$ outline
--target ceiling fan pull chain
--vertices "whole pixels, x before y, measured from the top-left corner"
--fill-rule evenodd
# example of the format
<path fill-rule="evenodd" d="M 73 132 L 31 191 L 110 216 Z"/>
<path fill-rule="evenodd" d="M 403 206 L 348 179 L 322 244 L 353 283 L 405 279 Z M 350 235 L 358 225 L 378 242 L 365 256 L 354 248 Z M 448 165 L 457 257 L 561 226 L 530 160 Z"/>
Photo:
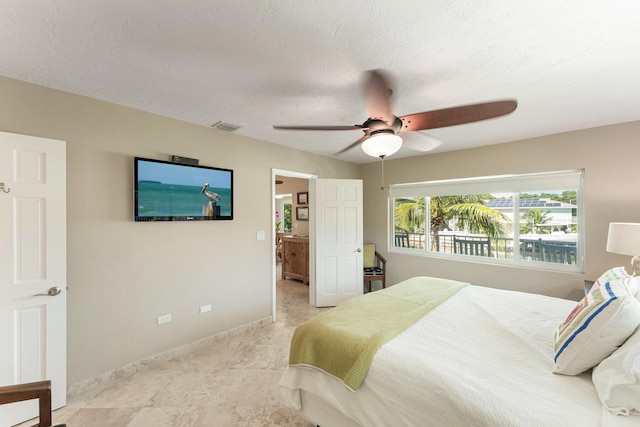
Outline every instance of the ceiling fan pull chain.
<path fill-rule="evenodd" d="M 384 190 L 384 157 L 386 156 L 382 155 L 384 156 L 380 156 L 381 162 L 381 190 Z"/>

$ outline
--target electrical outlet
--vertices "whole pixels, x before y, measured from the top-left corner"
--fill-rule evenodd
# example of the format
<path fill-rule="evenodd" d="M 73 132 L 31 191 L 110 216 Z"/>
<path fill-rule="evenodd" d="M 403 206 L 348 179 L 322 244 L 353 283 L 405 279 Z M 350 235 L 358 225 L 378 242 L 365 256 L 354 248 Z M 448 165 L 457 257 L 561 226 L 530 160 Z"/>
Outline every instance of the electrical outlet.
<path fill-rule="evenodd" d="M 157 317 L 157 323 L 158 325 L 169 322 L 172 320 L 171 314 L 166 314 Z"/>
<path fill-rule="evenodd" d="M 209 312 L 213 309 L 212 308 L 211 304 L 205 304 L 207 305 L 200 306 L 200 311 L 201 315 L 203 313 Z"/>
<path fill-rule="evenodd" d="M 265 231 L 260 230 L 262 231 L 257 231 L 256 236 L 257 240 L 265 240 L 266 236 L 266 235 Z"/>

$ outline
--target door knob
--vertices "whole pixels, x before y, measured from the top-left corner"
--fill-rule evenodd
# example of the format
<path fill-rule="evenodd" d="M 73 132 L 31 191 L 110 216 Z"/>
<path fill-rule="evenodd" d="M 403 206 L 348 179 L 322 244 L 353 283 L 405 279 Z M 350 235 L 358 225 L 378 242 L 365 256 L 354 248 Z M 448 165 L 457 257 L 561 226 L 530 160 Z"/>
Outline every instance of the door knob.
<path fill-rule="evenodd" d="M 36 294 L 33 296 L 55 296 L 59 295 L 62 291 L 63 290 L 59 287 L 56 286 L 49 288 L 46 294 L 40 293 L 42 294 Z"/>
<path fill-rule="evenodd" d="M 362 249 L 361 248 L 357 248 L 356 252 L 362 252 Z"/>

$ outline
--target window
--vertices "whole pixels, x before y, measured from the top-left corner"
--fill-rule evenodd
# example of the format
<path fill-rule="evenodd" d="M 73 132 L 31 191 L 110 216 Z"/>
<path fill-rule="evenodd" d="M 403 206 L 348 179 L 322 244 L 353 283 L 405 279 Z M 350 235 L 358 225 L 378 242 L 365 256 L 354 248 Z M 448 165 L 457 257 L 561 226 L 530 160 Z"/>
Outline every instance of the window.
<path fill-rule="evenodd" d="M 524 266 L 538 268 L 583 272 L 583 217 L 582 196 L 583 170 L 531 174 L 488 177 L 392 185 L 390 189 L 391 205 L 390 249 L 394 252 Z"/>
<path fill-rule="evenodd" d="M 292 198 L 291 194 L 286 194 L 282 195 L 276 195 L 276 211 L 275 215 L 276 225 L 276 231 L 283 232 L 290 232 L 292 228 Z"/>
<path fill-rule="evenodd" d="M 289 200 L 289 202 L 285 202 L 283 205 L 284 215 L 284 231 L 289 233 L 292 229 L 292 205 Z"/>

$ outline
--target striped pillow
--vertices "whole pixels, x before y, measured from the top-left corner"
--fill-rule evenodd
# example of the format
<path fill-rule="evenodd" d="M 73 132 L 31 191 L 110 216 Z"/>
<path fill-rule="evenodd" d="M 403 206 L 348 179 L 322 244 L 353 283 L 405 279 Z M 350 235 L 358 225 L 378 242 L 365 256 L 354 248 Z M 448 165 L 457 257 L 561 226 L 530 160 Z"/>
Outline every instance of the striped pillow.
<path fill-rule="evenodd" d="M 638 291 L 637 278 L 629 275 L 626 271 L 624 267 L 616 267 L 609 270 L 602 275 L 594 284 L 594 286 L 599 286 L 608 282 L 615 280 L 622 279 L 626 282 L 628 289 L 630 293 L 635 295 Z"/>
<path fill-rule="evenodd" d="M 594 285 L 591 290 L 580 302 L 558 328 L 555 338 L 553 372 L 568 375 L 577 375 L 595 366 L 616 350 L 633 333 L 640 323 L 640 302 L 635 297 L 635 290 L 630 289 L 631 282 L 629 277 L 626 273 L 622 274 L 618 269 L 612 269 L 602 275 Z"/>

